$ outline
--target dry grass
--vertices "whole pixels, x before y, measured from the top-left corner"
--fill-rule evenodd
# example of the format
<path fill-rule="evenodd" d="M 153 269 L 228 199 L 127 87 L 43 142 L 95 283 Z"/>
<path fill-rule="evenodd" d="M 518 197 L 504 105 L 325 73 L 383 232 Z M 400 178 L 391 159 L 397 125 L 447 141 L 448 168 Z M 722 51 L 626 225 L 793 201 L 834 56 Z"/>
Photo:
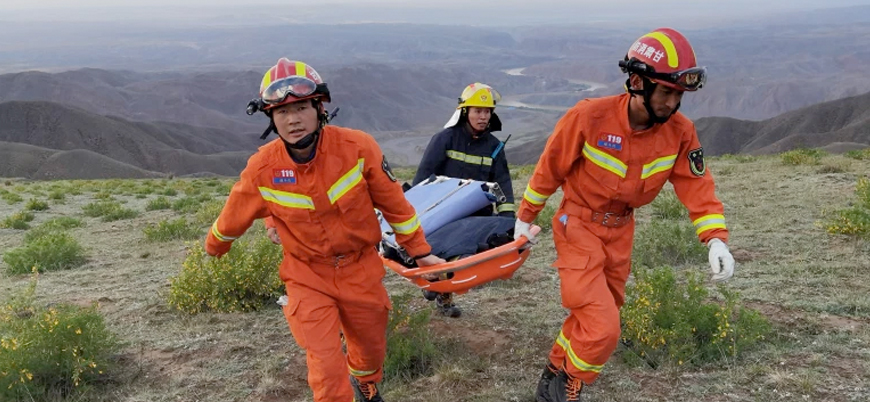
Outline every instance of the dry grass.
<path fill-rule="evenodd" d="M 620 349 L 586 395 L 588 401 L 870 401 L 870 314 L 870 245 L 864 240 L 828 235 L 817 224 L 827 211 L 846 207 L 852 199 L 858 176 L 870 174 L 869 160 L 853 160 L 824 169 L 811 165 L 784 165 L 777 156 L 746 159 L 728 158 L 710 161 L 732 234 L 731 246 L 739 266 L 728 286 L 741 292 L 748 305 L 761 311 L 774 323 L 774 333 L 765 345 L 739 358 L 698 369 L 680 367 L 636 368 L 622 362 Z M 86 304 L 97 301 L 109 327 L 126 343 L 114 381 L 89 397 L 88 401 L 309 401 L 303 352 L 294 343 L 278 307 L 254 313 L 182 315 L 166 306 L 167 279 L 177 273 L 186 254 L 184 242 L 144 243 L 142 228 L 182 213 L 166 210 L 144 212 L 133 219 L 111 222 L 82 216 L 81 206 L 94 201 L 94 195 L 103 189 L 98 182 L 89 182 L 92 191 L 66 196 L 66 202 L 36 214 L 35 225 L 57 216 L 80 217 L 87 225 L 70 230 L 88 250 L 89 262 L 79 269 L 43 274 L 37 292 L 41 301 Z M 560 307 L 557 274 L 549 265 L 556 256 L 547 230 L 528 261 L 512 280 L 494 283 L 455 298 L 466 313 L 458 321 L 433 316 L 431 331 L 451 346 L 432 375 L 406 383 L 388 383 L 383 389 L 386 401 L 435 402 L 533 401 L 533 390 L 548 351 L 566 312 Z M 177 187 L 179 195 L 169 197 L 173 202 L 184 197 L 185 180 L 155 181 L 154 192 L 145 199 L 136 199 L 133 192 L 113 195 L 129 207 L 143 212 L 148 201 Z M 21 245 L 25 232 L 0 228 L 0 251 Z M 410 284 L 390 272 L 385 283 L 393 294 L 409 291 Z M 0 277 L 0 293 L 26 284 L 27 276 Z M 20 193 L 36 183 L 12 181 L 0 187 Z M 639 222 L 648 222 L 656 212 L 650 207 L 639 210 Z M 0 219 L 21 209 L 0 202 Z M 521 196 L 528 174 L 516 179 L 515 192 Z M 704 259 L 681 269 L 707 269 Z M 412 303 L 419 308 L 429 308 L 421 298 Z M 558 195 L 549 202 L 558 206 Z"/>

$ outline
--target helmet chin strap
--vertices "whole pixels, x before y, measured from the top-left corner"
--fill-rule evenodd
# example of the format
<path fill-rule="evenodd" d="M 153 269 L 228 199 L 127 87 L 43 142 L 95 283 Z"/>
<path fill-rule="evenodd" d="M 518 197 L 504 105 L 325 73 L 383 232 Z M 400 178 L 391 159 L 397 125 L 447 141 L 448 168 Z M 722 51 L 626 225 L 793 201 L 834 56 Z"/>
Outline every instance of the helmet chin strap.
<path fill-rule="evenodd" d="M 630 76 L 626 83 L 626 87 L 628 88 L 628 92 L 633 95 L 640 95 L 643 97 L 645 110 L 647 111 L 649 118 L 649 126 L 656 124 L 662 124 L 668 121 L 670 117 L 674 115 L 680 107 L 680 102 L 668 116 L 658 116 L 652 108 L 651 105 L 651 98 L 657 86 L 658 85 L 647 78 L 643 76 L 639 76 L 643 79 L 643 89 L 639 90 L 633 88 L 630 83 Z"/>
<path fill-rule="evenodd" d="M 287 147 L 297 150 L 299 150 L 307 148 L 316 142 L 320 134 L 320 126 L 316 130 L 310 133 L 295 143 L 290 143 L 282 138 Z"/>

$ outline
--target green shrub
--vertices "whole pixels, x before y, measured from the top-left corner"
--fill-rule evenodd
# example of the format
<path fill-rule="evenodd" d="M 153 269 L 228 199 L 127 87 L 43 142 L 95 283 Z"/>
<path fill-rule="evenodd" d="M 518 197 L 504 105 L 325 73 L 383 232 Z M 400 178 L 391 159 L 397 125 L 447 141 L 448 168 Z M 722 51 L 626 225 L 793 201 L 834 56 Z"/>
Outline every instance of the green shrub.
<path fill-rule="evenodd" d="M 211 200 L 211 201 L 204 203 L 196 212 L 194 219 L 195 223 L 201 226 L 209 226 L 215 222 L 223 208 L 225 201 L 223 200 Z"/>
<path fill-rule="evenodd" d="M 826 152 L 819 149 L 803 148 L 799 148 L 780 154 L 781 161 L 786 165 L 817 165 L 823 156 L 827 154 Z"/>
<path fill-rule="evenodd" d="M 172 210 L 182 213 L 193 213 L 197 211 L 200 207 L 202 203 L 202 199 L 198 197 L 192 197 L 188 196 L 179 199 L 172 203 Z"/>
<path fill-rule="evenodd" d="M 0 310 L 0 401 L 81 400 L 97 382 L 102 382 L 112 367 L 113 356 L 120 348 L 117 338 L 107 329 L 102 316 L 95 307 L 83 308 L 71 305 L 40 306 L 33 301 L 37 281 L 35 275 L 29 286 L 22 291 L 1 301 Z"/>
<path fill-rule="evenodd" d="M 82 209 L 85 215 L 91 217 L 101 217 L 102 221 L 107 222 L 138 217 L 139 212 L 134 210 L 123 208 L 120 202 L 112 200 L 106 201 L 98 201 L 90 203 L 82 207 Z"/>
<path fill-rule="evenodd" d="M 719 288 L 724 300 L 720 302 L 710 301 L 701 280 L 701 274 L 691 271 L 680 281 L 672 268 L 638 269 L 634 271 L 634 282 L 626 286 L 626 303 L 621 310 L 623 342 L 633 354 L 624 354 L 627 360 L 644 361 L 653 368 L 667 362 L 679 365 L 687 364 L 698 365 L 737 355 L 765 338 L 771 328 L 769 322 L 756 311 L 741 307 L 738 293 Z"/>
<path fill-rule="evenodd" d="M 133 193 L 138 196 L 146 196 L 151 194 L 154 193 L 154 188 L 151 182 L 145 182 L 134 190 Z"/>
<path fill-rule="evenodd" d="M 158 197 L 149 201 L 146 206 L 145 210 L 147 211 L 162 210 L 171 208 L 172 205 L 168 198 L 164 196 L 158 196 Z"/>
<path fill-rule="evenodd" d="M 164 189 L 161 194 L 165 196 L 175 196 L 178 194 L 177 190 L 171 187 Z"/>
<path fill-rule="evenodd" d="M 228 196 L 233 186 L 233 183 L 219 183 L 219 185 L 214 187 L 215 192 L 217 195 L 224 196 Z"/>
<path fill-rule="evenodd" d="M 688 213 L 686 209 L 673 191 L 662 191 L 655 200 L 651 203 L 652 213 L 653 217 L 663 219 L 688 219 Z"/>
<path fill-rule="evenodd" d="M 135 210 L 126 208 L 121 208 L 112 211 L 107 214 L 102 216 L 101 220 L 104 222 L 110 222 L 115 221 L 135 218 L 139 216 L 139 212 Z"/>
<path fill-rule="evenodd" d="M 156 224 L 150 224 L 143 229 L 146 240 L 153 242 L 164 242 L 174 240 L 192 240 L 203 236 L 205 232 L 198 226 L 188 222 L 184 217 L 173 220 L 164 220 Z"/>
<path fill-rule="evenodd" d="M 858 205 L 866 209 L 870 209 L 870 179 L 863 177 L 858 180 L 856 187 L 856 194 L 858 202 Z"/>
<path fill-rule="evenodd" d="M 870 147 L 859 150 L 854 150 L 848 151 L 843 155 L 850 158 L 860 160 L 866 160 L 870 159 Z"/>
<path fill-rule="evenodd" d="M 384 374 L 386 379 L 391 380 L 400 379 L 406 381 L 431 374 L 437 359 L 439 349 L 429 328 L 431 309 L 425 308 L 415 310 L 411 304 L 412 300 L 417 300 L 415 296 L 409 293 L 405 293 L 392 298 L 393 308 L 390 312 L 387 330 L 387 353 L 384 363 Z"/>
<path fill-rule="evenodd" d="M 870 237 L 870 180 L 865 177 L 859 179 L 856 188 L 856 192 L 857 202 L 850 208 L 835 211 L 824 225 L 826 232 L 830 234 L 843 234 Z"/>
<path fill-rule="evenodd" d="M 57 217 L 44 222 L 26 233 L 24 237 L 25 243 L 32 241 L 47 234 L 65 231 L 73 228 L 82 227 L 83 223 L 80 219 L 69 217 Z"/>
<path fill-rule="evenodd" d="M 19 230 L 25 230 L 30 228 L 28 222 L 34 221 L 35 217 L 32 212 L 26 211 L 21 211 L 10 216 L 6 218 L 0 223 L 0 227 L 5 228 L 9 228 Z"/>
<path fill-rule="evenodd" d="M 663 221 L 653 221 L 639 226 L 635 239 L 632 257 L 632 266 L 637 267 L 679 266 L 685 264 L 696 264 L 707 260 L 707 251 L 705 246 L 699 241 L 692 225 L 687 222 Z"/>
<path fill-rule="evenodd" d="M 23 201 L 23 198 L 15 192 L 6 191 L 2 193 L 2 197 L 7 204 L 12 205 L 19 203 Z"/>
<path fill-rule="evenodd" d="M 182 190 L 186 198 L 187 197 L 192 198 L 196 198 L 201 195 L 203 194 L 202 186 L 201 188 L 199 185 L 194 184 L 191 186 L 187 187 Z"/>
<path fill-rule="evenodd" d="M 68 185 L 63 189 L 67 195 L 72 196 L 82 195 L 84 193 L 84 189 L 80 187 L 78 181 L 74 181 Z"/>
<path fill-rule="evenodd" d="M 237 240 L 230 251 L 219 259 L 208 256 L 199 242 L 193 243 L 180 272 L 177 276 L 170 278 L 170 289 L 168 300 L 169 305 L 185 313 L 195 314 L 205 311 L 226 312 L 236 312 L 257 310 L 271 304 L 284 293 L 283 284 L 278 276 L 278 268 L 282 255 L 281 248 L 276 246 L 259 230 L 254 230 L 253 240 L 245 238 Z"/>
<path fill-rule="evenodd" d="M 116 209 L 120 209 L 121 207 L 120 203 L 113 201 L 96 201 L 85 205 L 82 208 L 84 215 L 90 217 L 100 217 L 105 215 Z"/>
<path fill-rule="evenodd" d="M 49 209 L 49 206 L 47 202 L 35 199 L 31 199 L 25 204 L 25 209 L 31 211 L 43 211 Z"/>
<path fill-rule="evenodd" d="M 54 189 L 56 190 L 53 190 L 49 193 L 48 198 L 60 204 L 64 203 L 66 199 L 66 193 L 62 190 Z"/>
<path fill-rule="evenodd" d="M 866 236 L 870 235 L 870 210 L 858 207 L 853 207 L 834 212 L 832 217 L 825 226 L 826 232 L 830 234 L 840 234 L 862 236 Z"/>
<path fill-rule="evenodd" d="M 70 234 L 63 232 L 48 232 L 36 237 L 28 238 L 24 246 L 6 251 L 3 256 L 9 274 L 19 274 L 31 272 L 34 267 L 40 272 L 75 268 L 83 265 L 86 261 L 83 247 Z"/>
<path fill-rule="evenodd" d="M 114 200 L 113 194 L 104 190 L 94 195 L 93 198 L 99 200 L 105 200 L 109 201 L 110 200 Z"/>

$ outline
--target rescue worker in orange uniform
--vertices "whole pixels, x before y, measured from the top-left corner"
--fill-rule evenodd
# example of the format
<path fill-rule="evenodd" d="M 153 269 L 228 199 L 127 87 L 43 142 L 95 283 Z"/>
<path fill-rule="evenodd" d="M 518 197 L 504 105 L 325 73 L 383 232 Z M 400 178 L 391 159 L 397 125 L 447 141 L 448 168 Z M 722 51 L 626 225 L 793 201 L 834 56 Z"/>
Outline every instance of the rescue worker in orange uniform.
<path fill-rule="evenodd" d="M 631 47 L 620 66 L 629 76 L 626 85 L 628 93 L 616 96 L 582 100 L 566 112 L 554 129 L 532 175 L 519 209 L 515 235 L 532 238 L 528 228 L 548 199 L 561 186 L 565 195 L 553 220 L 553 237 L 558 256 L 553 266 L 558 267 L 562 305 L 570 311 L 549 354 L 549 362 L 539 381 L 536 398 L 539 402 L 579 401 L 583 385 L 594 382 L 616 347 L 620 336 L 620 309 L 624 302 L 625 284 L 630 272 L 630 261 L 635 224 L 632 210 L 653 201 L 668 180 L 672 183 L 678 197 L 688 210 L 700 240 L 708 246 L 713 280 L 725 280 L 733 275 L 734 261 L 727 247 L 728 235 L 723 214 L 723 206 L 714 193 L 714 181 L 704 162 L 703 153 L 693 122 L 677 111 L 684 92 L 700 89 L 706 81 L 706 68 L 697 66 L 693 49 L 685 37 L 674 29 L 662 28 L 642 36 Z"/>
<path fill-rule="evenodd" d="M 495 212 L 500 216 L 514 218 L 515 212 L 514 198 L 511 178 L 503 143 L 491 133 L 501 130 L 502 124 L 494 110 L 501 97 L 497 91 L 488 85 L 480 83 L 474 83 L 467 86 L 460 95 L 458 105 L 454 113 L 443 129 L 431 139 L 425 151 L 412 184 L 416 185 L 433 175 L 441 175 L 463 179 L 470 179 L 489 182 L 497 182 L 505 196 L 505 200 L 496 204 Z M 461 316 L 461 309 L 453 303 L 452 294 L 432 292 L 424 289 L 423 294 L 427 300 L 436 302 L 437 309 L 443 315 L 455 318 Z M 488 216 L 493 214 L 493 210 L 490 206 L 474 214 Z"/>
<path fill-rule="evenodd" d="M 260 148 L 249 160 L 206 240 L 205 248 L 209 254 L 218 257 L 229 251 L 233 241 L 244 233 L 256 219 L 271 217 L 283 248 L 284 258 L 279 269 L 280 277 L 285 284 L 288 301 L 283 310 L 295 340 L 307 352 L 308 380 L 316 402 L 383 401 L 375 384 L 381 380 L 386 344 L 386 330 L 390 300 L 382 282 L 385 272 L 375 246 L 381 239 L 381 232 L 374 208 L 378 208 L 396 232 L 398 242 L 423 266 L 445 261 L 431 254 L 413 207 L 408 203 L 377 143 L 371 136 L 361 131 L 327 125 L 327 115 L 322 103 L 331 101 L 328 88 L 316 71 L 305 63 L 282 58 L 266 72 L 260 87 L 260 97 L 249 104 L 249 115 L 260 109 L 271 118 L 270 126 L 265 135 L 274 130 L 281 137 Z M 347 356 L 342 352 L 341 333 L 346 338 Z"/>

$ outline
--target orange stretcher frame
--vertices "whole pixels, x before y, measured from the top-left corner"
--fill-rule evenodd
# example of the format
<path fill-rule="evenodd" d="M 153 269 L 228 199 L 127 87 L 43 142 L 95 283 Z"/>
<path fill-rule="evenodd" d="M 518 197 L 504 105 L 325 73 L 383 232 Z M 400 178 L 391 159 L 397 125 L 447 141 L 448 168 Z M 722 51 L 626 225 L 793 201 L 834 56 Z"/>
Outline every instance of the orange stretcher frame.
<path fill-rule="evenodd" d="M 474 287 L 479 286 L 497 279 L 509 279 L 530 255 L 531 245 L 524 236 L 512 242 L 465 258 L 445 263 L 417 268 L 408 268 L 397 262 L 381 256 L 385 266 L 423 289 L 439 293 L 451 293 L 462 294 Z M 425 278 L 436 278 L 444 274 L 453 272 L 453 277 L 448 279 L 430 280 Z"/>

